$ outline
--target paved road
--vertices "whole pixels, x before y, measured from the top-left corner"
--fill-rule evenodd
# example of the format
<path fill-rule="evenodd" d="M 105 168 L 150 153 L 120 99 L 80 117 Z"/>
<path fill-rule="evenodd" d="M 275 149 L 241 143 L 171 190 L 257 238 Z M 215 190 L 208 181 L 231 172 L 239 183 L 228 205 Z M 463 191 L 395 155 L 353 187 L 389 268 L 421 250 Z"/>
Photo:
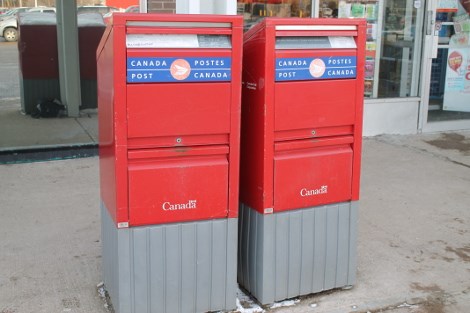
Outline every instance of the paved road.
<path fill-rule="evenodd" d="M 350 290 L 339 290 L 302 297 L 296 306 L 276 309 L 267 309 L 265 313 L 362 313 L 369 312 L 404 313 L 470 313 L 470 131 L 452 134 L 432 134 L 409 136 L 381 136 L 365 139 L 364 143 L 361 191 L 358 228 L 358 259 L 357 284 Z M 71 160 L 7 165 L 0 166 L 0 307 L 2 313 L 108 313 L 95 287 L 102 279 L 99 204 L 99 162 L 97 157 Z M 238 312 L 254 312 L 247 309 Z"/>
<path fill-rule="evenodd" d="M 20 98 L 19 75 L 19 68 L 18 53 L 17 44 L 15 41 L 14 43 L 4 42 L 2 37 L 2 41 L 0 43 L 0 105 L 3 105 L 3 100 L 7 99 L 16 98 Z"/>

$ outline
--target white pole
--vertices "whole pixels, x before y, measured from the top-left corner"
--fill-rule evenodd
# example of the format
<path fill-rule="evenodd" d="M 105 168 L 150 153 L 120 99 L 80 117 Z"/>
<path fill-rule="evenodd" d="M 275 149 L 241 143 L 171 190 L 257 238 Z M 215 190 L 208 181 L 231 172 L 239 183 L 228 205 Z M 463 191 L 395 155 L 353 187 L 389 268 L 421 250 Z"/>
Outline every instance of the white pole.
<path fill-rule="evenodd" d="M 140 13 L 148 13 L 148 5 L 147 0 L 139 0 Z"/>
<path fill-rule="evenodd" d="M 225 9 L 225 12 L 221 12 L 218 14 L 236 15 L 237 13 L 237 1 L 235 0 L 230 0 L 232 1 L 227 1 Z"/>
<path fill-rule="evenodd" d="M 201 10 L 200 8 L 201 6 L 201 0 L 177 0 L 176 3 L 176 13 L 179 14 L 200 14 Z"/>

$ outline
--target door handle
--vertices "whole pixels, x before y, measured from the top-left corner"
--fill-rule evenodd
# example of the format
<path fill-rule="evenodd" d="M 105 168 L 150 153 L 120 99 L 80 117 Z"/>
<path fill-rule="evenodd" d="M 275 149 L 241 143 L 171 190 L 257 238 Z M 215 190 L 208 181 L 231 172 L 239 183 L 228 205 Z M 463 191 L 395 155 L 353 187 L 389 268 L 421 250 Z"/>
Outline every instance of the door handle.
<path fill-rule="evenodd" d="M 438 47 L 439 35 L 438 37 L 439 32 L 436 29 L 436 25 L 435 20 L 434 11 L 430 10 L 428 10 L 426 16 L 426 34 L 427 36 L 431 36 L 431 41 L 432 45 L 431 50 L 431 58 L 437 58 Z"/>
<path fill-rule="evenodd" d="M 435 26 L 435 22 L 432 10 L 428 10 L 426 16 L 426 26 L 427 24 L 426 31 L 426 35 L 434 35 Z"/>

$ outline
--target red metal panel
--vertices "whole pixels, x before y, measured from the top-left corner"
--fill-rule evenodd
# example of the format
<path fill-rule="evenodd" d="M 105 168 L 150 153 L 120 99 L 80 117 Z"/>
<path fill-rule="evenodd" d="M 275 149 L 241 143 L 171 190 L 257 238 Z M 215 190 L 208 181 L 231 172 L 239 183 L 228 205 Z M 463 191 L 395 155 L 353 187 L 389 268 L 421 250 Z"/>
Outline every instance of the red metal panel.
<path fill-rule="evenodd" d="M 176 56 L 181 57 L 224 57 L 232 55 L 230 49 L 216 49 L 218 50 L 210 49 L 156 49 L 143 49 L 135 48 L 127 50 L 127 57 L 149 57 L 153 56 L 164 57 L 172 57 Z"/>
<path fill-rule="evenodd" d="M 106 3 L 106 5 L 113 7 L 120 8 L 124 8 L 124 9 L 132 5 L 139 5 L 139 1 L 137 0 L 107 0 Z"/>
<path fill-rule="evenodd" d="M 281 152 L 276 154 L 274 160 L 274 212 L 292 209 L 310 207 L 324 204 L 347 201 L 351 199 L 352 158 L 353 152 L 349 145 L 343 145 L 339 146 L 330 146 L 311 149 L 294 150 Z"/>
<path fill-rule="evenodd" d="M 138 84 L 128 85 L 127 113 L 128 117 L 128 137 L 178 136 L 202 134 L 217 134 L 230 133 L 230 83 L 192 83 L 184 84 L 178 83 L 174 84 L 170 83 Z"/>
<path fill-rule="evenodd" d="M 356 106 L 350 101 L 356 97 L 356 80 L 344 79 L 346 80 L 329 80 L 310 82 L 312 81 L 302 81 L 277 83 L 275 86 L 275 120 L 274 122 L 276 131 L 310 128 L 312 129 L 331 126 L 352 125 L 355 120 L 355 116 Z M 338 95 L 338 90 L 341 90 L 341 96 Z M 295 92 L 291 92 L 294 88 Z"/>
<path fill-rule="evenodd" d="M 273 180 L 267 173 L 272 167 L 272 162 L 263 151 L 269 144 L 265 136 L 268 122 L 265 118 L 265 114 L 266 110 L 273 110 L 266 101 L 265 78 L 266 50 L 265 46 L 266 42 L 266 34 L 260 26 L 263 24 L 259 24 L 244 35 L 243 70 L 242 115 L 241 141 L 242 145 L 241 149 L 240 188 L 240 201 L 262 212 L 265 206 L 265 200 L 264 196 L 267 189 L 266 180 Z"/>
<path fill-rule="evenodd" d="M 181 28 L 174 28 L 168 27 L 157 29 L 159 28 L 141 27 L 128 27 L 127 33 L 132 34 L 161 34 L 178 33 L 182 33 Z M 184 32 L 186 34 L 209 34 L 228 35 L 232 33 L 232 30 L 228 29 L 217 29 L 215 32 L 213 28 L 200 28 L 196 29 L 185 29 Z"/>
<path fill-rule="evenodd" d="M 358 33 L 356 32 L 358 31 L 277 31 L 275 36 L 282 37 L 287 37 L 298 36 L 302 37 L 309 36 L 352 36 L 356 37 Z"/>
<path fill-rule="evenodd" d="M 311 138 L 324 137 L 345 135 L 354 134 L 354 129 L 353 125 L 346 125 L 344 126 L 340 126 L 328 127 L 320 128 L 316 127 L 312 129 L 312 127 L 303 129 L 297 129 L 281 131 L 276 131 L 275 136 L 275 141 L 281 141 L 290 140 Z"/>
<path fill-rule="evenodd" d="M 275 152 L 279 152 L 286 151 L 301 149 L 321 147 L 331 146 L 338 145 L 350 144 L 354 142 L 353 136 L 340 136 L 338 137 L 330 137 L 314 139 L 302 140 L 295 140 L 280 142 L 275 144 Z"/>
<path fill-rule="evenodd" d="M 232 81 L 230 93 L 231 110 L 230 125 L 230 152 L 228 156 L 229 166 L 229 189 L 228 208 L 229 212 L 228 217 L 233 218 L 238 217 L 239 205 L 239 188 L 240 166 L 240 142 L 241 120 L 241 97 L 242 65 L 243 27 L 243 19 L 241 18 L 233 24 L 232 31 Z"/>
<path fill-rule="evenodd" d="M 132 160 L 142 160 L 155 158 L 174 157 L 200 156 L 204 156 L 218 154 L 228 154 L 229 150 L 228 146 L 220 146 L 212 145 L 214 146 L 198 147 L 194 147 L 182 146 L 169 148 L 157 149 L 148 149 L 130 150 L 128 153 L 128 158 Z"/>
<path fill-rule="evenodd" d="M 358 36 L 356 39 L 356 43 L 358 47 L 357 75 L 358 83 L 355 101 L 357 105 L 356 108 L 356 113 L 354 127 L 354 133 L 355 141 L 353 145 L 354 154 L 353 163 L 352 192 L 352 200 L 359 200 L 361 166 L 362 146 L 363 111 L 363 102 L 364 86 L 363 82 L 365 66 L 365 55 L 366 33 L 366 24 L 363 20 L 358 26 Z"/>
<path fill-rule="evenodd" d="M 115 156 L 116 164 L 116 173 L 117 181 L 116 188 L 117 208 L 116 206 L 117 216 L 116 223 L 125 225 L 129 221 L 128 198 L 128 173 L 127 168 L 128 164 L 127 155 L 127 123 L 126 100 L 127 96 L 126 83 L 124 79 L 126 72 L 126 59 L 125 42 L 125 27 L 122 25 L 116 25 L 113 27 L 114 31 L 114 84 L 113 88 L 114 98 L 114 114 L 113 118 L 115 131 L 115 138 L 116 152 Z"/>
<path fill-rule="evenodd" d="M 23 79 L 58 79 L 59 77 L 58 55 L 57 44 L 57 33 L 55 25 L 20 25 L 20 29 L 21 35 L 18 44 L 20 69 Z"/>
<path fill-rule="evenodd" d="M 96 53 L 96 49 L 103 35 L 105 28 L 104 24 L 103 26 L 85 26 L 79 27 L 78 35 L 79 47 L 79 53 L 80 75 L 82 79 L 96 80 L 97 72 L 97 68 L 95 55 Z"/>
<path fill-rule="evenodd" d="M 228 162 L 225 155 L 217 156 L 195 156 L 173 157 L 137 162 L 131 162 L 129 166 L 129 199 L 130 225 L 134 226 L 146 224 L 156 224 L 227 217 L 228 211 Z"/>
<path fill-rule="evenodd" d="M 174 136 L 145 137 L 141 138 L 128 138 L 128 149 L 141 149 L 151 147 L 159 147 L 188 146 L 198 146 L 210 144 L 218 145 L 221 144 L 229 144 L 229 134 L 219 134 L 215 135 L 196 135 Z"/>
<path fill-rule="evenodd" d="M 110 28 L 103 38 L 102 42 L 107 41 L 107 46 L 102 45 L 97 53 L 97 72 L 98 94 L 99 144 L 100 166 L 100 190 L 101 198 L 109 211 L 111 217 L 116 220 L 116 167 L 115 156 L 116 152 L 114 126 L 113 120 L 114 110 L 113 85 L 114 81 L 113 62 L 113 33 Z"/>
<path fill-rule="evenodd" d="M 137 21 L 144 22 L 156 22 L 154 21 L 163 22 L 200 22 L 205 23 L 209 22 L 214 23 L 230 23 L 232 29 L 237 28 L 243 28 L 243 18 L 240 16 L 214 15 L 202 14 L 193 15 L 183 14 L 150 14 L 128 13 L 113 13 L 113 25 L 125 25 L 129 22 L 133 22 Z M 182 27 L 180 32 L 184 33 L 185 31 L 184 27 Z"/>
<path fill-rule="evenodd" d="M 117 25 L 108 29 L 103 36 L 97 51 L 98 106 L 99 118 L 100 177 L 101 197 L 114 220 L 118 224 L 128 222 L 127 164 L 127 148 L 126 91 L 124 78 L 125 74 L 125 50 L 116 48 L 125 44 L 124 28 Z"/>

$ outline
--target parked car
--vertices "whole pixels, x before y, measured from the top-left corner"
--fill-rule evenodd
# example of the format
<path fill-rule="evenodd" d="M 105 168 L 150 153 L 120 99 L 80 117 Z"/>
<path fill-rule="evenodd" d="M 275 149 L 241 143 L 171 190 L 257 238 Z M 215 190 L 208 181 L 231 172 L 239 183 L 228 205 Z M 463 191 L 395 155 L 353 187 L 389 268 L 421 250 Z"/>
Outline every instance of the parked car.
<path fill-rule="evenodd" d="M 9 17 L 0 22 L 0 36 L 4 38 L 7 42 L 14 42 L 18 40 L 18 23 L 16 15 L 10 15 Z M 31 8 L 24 13 L 55 13 L 56 9 L 53 7 L 34 7 L 36 8 Z"/>
<path fill-rule="evenodd" d="M 25 12 L 29 12 L 46 13 L 56 13 L 56 8 L 54 7 L 46 7 L 38 6 L 40 7 L 35 7 L 28 10 Z"/>
<path fill-rule="evenodd" d="M 139 5 L 134 5 L 130 6 L 123 11 L 126 13 L 138 13 L 140 12 L 140 8 Z M 110 12 L 102 16 L 106 25 L 110 24 L 113 13 L 117 11 L 112 11 L 114 12 Z"/>
<path fill-rule="evenodd" d="M 16 16 L 10 16 L 10 17 L 0 22 L 0 36 L 4 37 L 5 41 L 12 42 L 17 41 L 17 37 L 18 37 L 17 31 L 18 25 Z"/>
<path fill-rule="evenodd" d="M 16 7 L 18 8 L 13 8 L 5 12 L 1 15 L 0 16 L 0 21 L 7 19 L 13 16 L 15 16 L 16 17 L 18 13 L 26 12 L 28 10 L 32 8 L 28 7 Z"/>
<path fill-rule="evenodd" d="M 114 7 L 106 6 L 79 6 L 81 7 L 77 7 L 77 12 L 78 14 L 87 13 L 99 13 L 102 15 L 104 15 L 110 12 L 119 11 L 119 9 Z"/>
<path fill-rule="evenodd" d="M 132 5 L 125 9 L 125 12 L 128 13 L 138 13 L 140 12 L 140 8 L 139 5 Z"/>

